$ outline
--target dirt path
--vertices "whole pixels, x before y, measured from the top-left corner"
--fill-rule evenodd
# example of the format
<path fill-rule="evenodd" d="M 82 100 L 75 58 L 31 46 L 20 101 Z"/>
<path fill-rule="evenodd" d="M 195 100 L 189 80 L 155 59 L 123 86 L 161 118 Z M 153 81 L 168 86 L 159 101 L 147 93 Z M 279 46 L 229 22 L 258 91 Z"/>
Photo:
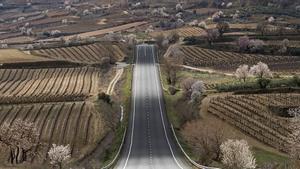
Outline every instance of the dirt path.
<path fill-rule="evenodd" d="M 124 71 L 124 70 L 122 67 L 120 70 L 119 68 L 116 72 L 116 75 L 115 76 L 110 83 L 108 87 L 106 92 L 108 95 L 112 95 L 113 94 L 116 83 L 118 82 Z"/>
<path fill-rule="evenodd" d="M 187 69 L 203 72 L 214 73 L 223 74 L 227 76 L 235 76 L 234 74 L 230 73 L 226 73 L 218 71 L 212 69 L 204 68 L 198 68 L 190 66 L 184 65 L 177 65 L 179 66 Z"/>

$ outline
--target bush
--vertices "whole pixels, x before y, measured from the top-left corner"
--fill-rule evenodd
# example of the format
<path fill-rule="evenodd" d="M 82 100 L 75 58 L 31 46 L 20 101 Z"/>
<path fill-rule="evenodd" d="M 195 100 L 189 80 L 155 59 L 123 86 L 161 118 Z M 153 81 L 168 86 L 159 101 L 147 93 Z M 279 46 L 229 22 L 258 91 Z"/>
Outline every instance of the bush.
<path fill-rule="evenodd" d="M 266 78 L 260 78 L 256 80 L 258 81 L 257 82 L 261 89 L 266 89 L 269 84 L 270 84 L 271 80 Z"/>
<path fill-rule="evenodd" d="M 296 86 L 300 87 L 300 75 L 297 75 L 293 76 L 293 82 Z"/>
<path fill-rule="evenodd" d="M 229 84 L 221 84 L 216 86 L 216 89 L 220 92 L 228 92 L 232 91 L 245 90 L 250 90 L 257 89 L 260 87 L 254 82 L 239 83 L 241 82 L 237 83 Z"/>
<path fill-rule="evenodd" d="M 98 94 L 98 100 L 102 100 L 107 103 L 110 104 L 112 103 L 110 95 L 107 94 L 103 92 L 102 92 Z"/>
<path fill-rule="evenodd" d="M 168 90 L 171 95 L 175 95 L 176 94 L 178 90 L 173 86 L 169 86 Z"/>

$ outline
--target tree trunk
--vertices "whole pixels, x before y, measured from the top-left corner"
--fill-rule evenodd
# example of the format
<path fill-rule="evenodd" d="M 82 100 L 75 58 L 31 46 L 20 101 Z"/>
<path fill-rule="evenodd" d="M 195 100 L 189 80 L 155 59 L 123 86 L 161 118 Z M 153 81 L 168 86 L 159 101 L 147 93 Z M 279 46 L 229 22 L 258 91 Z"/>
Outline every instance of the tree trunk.
<path fill-rule="evenodd" d="M 18 147 L 12 148 L 10 148 L 10 155 L 9 160 L 11 164 L 19 164 L 26 160 L 26 154 L 24 150 L 20 147 L 16 146 Z"/>

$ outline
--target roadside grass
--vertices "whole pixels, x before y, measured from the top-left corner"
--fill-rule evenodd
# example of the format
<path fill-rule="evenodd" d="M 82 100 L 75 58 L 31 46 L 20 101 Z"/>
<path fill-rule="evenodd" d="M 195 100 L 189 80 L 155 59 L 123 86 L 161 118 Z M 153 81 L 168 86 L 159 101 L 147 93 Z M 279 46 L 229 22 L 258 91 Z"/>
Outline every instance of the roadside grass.
<path fill-rule="evenodd" d="M 289 159 L 287 156 L 284 156 L 274 153 L 261 149 L 257 147 L 253 147 L 252 149 L 254 153 L 255 158 L 258 165 L 264 165 L 262 164 L 271 162 L 269 163 L 275 162 L 279 164 L 281 166 L 278 168 L 283 168 L 286 163 L 288 163 Z"/>
<path fill-rule="evenodd" d="M 253 152 L 259 166 L 269 162 L 277 162 L 280 166 L 284 166 L 288 161 L 288 157 L 281 153 L 277 152 L 272 148 L 267 146 L 248 136 L 232 126 L 230 126 L 230 130 L 233 130 L 234 135 L 227 135 L 226 137 L 228 138 L 245 139 L 249 142 L 252 147 Z M 170 95 L 168 91 L 164 91 L 164 97 L 167 114 L 169 120 L 176 130 L 175 131 L 180 143 L 187 154 L 193 159 L 196 160 L 200 158 L 193 151 L 193 149 L 188 145 L 179 131 L 181 126 L 180 125 L 181 120 L 175 107 L 179 98 L 180 98 L 182 94 L 181 90 L 174 95 Z M 188 77 L 192 77 L 197 79 L 211 82 L 216 83 L 225 82 L 229 82 L 238 81 L 234 77 L 218 74 L 203 73 L 187 71 L 179 71 L 179 78 Z M 202 115 L 201 113 L 201 117 L 200 121 L 205 120 L 203 121 L 211 120 L 215 122 L 219 122 L 224 123 L 229 126 L 226 122 L 222 121 L 216 117 L 211 115 Z M 162 82 L 165 87 L 168 88 L 168 86 L 165 73 L 162 68 Z M 213 161 L 212 166 L 222 167 L 222 163 L 214 162 Z"/>
<path fill-rule="evenodd" d="M 115 131 L 114 132 L 115 136 L 111 145 L 110 148 L 105 151 L 105 154 L 102 161 L 102 167 L 106 166 L 107 165 L 114 159 L 117 154 L 123 139 L 124 133 L 126 129 L 128 124 L 128 120 L 129 114 L 131 107 L 131 91 L 132 71 L 132 66 L 128 66 L 124 71 L 123 78 L 124 80 L 122 85 L 121 94 L 122 99 L 121 100 L 122 103 L 124 108 L 124 112 L 123 121 L 118 123 L 118 125 Z"/>
<path fill-rule="evenodd" d="M 205 83 L 209 84 L 226 83 L 231 83 L 237 81 L 235 77 L 217 73 L 212 73 L 196 71 L 185 70 L 181 70 L 183 71 L 178 72 L 179 79 L 184 79 L 189 77 L 202 80 Z"/>

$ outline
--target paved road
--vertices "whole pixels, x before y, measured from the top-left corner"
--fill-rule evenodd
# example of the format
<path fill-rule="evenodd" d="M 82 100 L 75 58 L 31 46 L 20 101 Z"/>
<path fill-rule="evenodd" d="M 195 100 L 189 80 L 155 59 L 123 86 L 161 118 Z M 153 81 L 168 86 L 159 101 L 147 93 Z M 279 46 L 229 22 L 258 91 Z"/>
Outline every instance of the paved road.
<path fill-rule="evenodd" d="M 137 55 L 135 67 L 134 67 L 132 99 L 133 104 L 127 135 L 121 156 L 115 168 L 120 169 L 181 169 L 190 168 L 181 160 L 181 156 L 176 151 L 176 147 L 172 137 L 170 126 L 167 121 L 162 96 L 162 91 L 157 67 L 155 63 L 155 49 L 153 45 L 137 45 Z"/>

